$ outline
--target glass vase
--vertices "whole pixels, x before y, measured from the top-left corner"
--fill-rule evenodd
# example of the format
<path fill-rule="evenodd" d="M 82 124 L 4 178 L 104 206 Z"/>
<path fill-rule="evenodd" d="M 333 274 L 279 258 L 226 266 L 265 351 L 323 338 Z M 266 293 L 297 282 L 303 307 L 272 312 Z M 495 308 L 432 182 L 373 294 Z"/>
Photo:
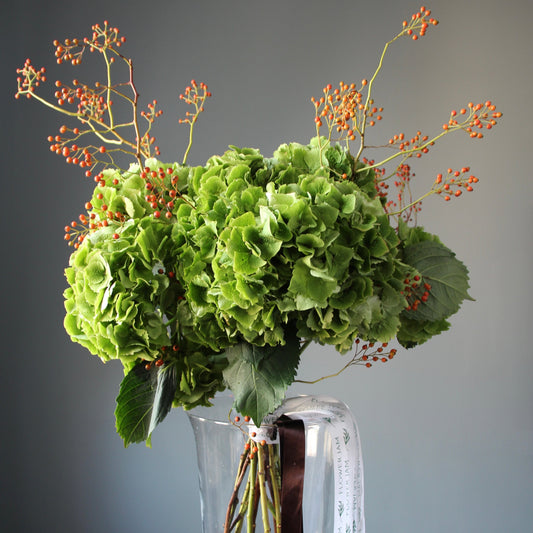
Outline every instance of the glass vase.
<path fill-rule="evenodd" d="M 360 443 L 355 421 L 347 405 L 332 398 L 323 396 L 302 396 L 286 399 L 276 411 L 264 419 L 259 429 L 232 410 L 233 398 L 227 394 L 215 398 L 213 407 L 192 409 L 188 414 L 196 439 L 203 533 L 334 533 L 364 533 L 363 469 Z M 286 429 L 286 423 L 296 427 L 303 440 L 290 440 Z M 301 447 L 302 461 L 292 457 Z"/>

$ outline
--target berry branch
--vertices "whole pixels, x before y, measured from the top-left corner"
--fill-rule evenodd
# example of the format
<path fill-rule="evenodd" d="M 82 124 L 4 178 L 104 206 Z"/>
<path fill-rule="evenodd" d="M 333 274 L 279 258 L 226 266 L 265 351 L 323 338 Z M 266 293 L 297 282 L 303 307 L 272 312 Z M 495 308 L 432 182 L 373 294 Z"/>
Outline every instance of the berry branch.
<path fill-rule="evenodd" d="M 52 141 L 51 150 L 65 157 L 69 163 L 74 163 L 88 169 L 86 173 L 89 177 L 97 166 L 104 168 L 117 165 L 110 153 L 119 152 L 133 156 L 142 167 L 142 159 L 151 157 L 153 144 L 155 140 L 150 134 L 152 123 L 163 112 L 155 109 L 156 101 L 148 106 L 148 111 L 139 114 L 148 121 L 142 135 L 139 125 L 138 103 L 139 95 L 133 80 L 133 62 L 118 51 L 125 41 L 124 37 L 119 36 L 118 28 L 110 27 L 106 20 L 103 27 L 97 24 L 92 27 L 93 32 L 91 38 L 77 39 L 65 39 L 63 43 L 54 40 L 56 63 L 61 64 L 68 61 L 75 66 L 80 65 L 87 51 L 100 53 L 105 64 L 106 83 L 96 82 L 93 88 L 74 79 L 71 85 L 65 85 L 60 81 L 56 81 L 55 104 L 36 93 L 36 89 L 46 80 L 44 67 L 37 71 L 28 59 L 18 71 L 16 99 L 22 96 L 35 99 L 48 107 L 80 122 L 82 126 L 70 129 L 65 126 L 60 127 L 60 135 L 48 139 Z M 112 70 L 117 58 L 125 63 L 128 73 L 128 81 L 115 84 L 112 81 Z M 125 103 L 130 109 L 131 121 L 119 122 L 114 111 L 113 96 L 118 97 L 118 103 Z M 103 143 L 100 147 L 89 144 L 81 147 L 80 144 L 87 134 L 92 134 Z M 158 147 L 154 147 L 153 151 L 159 155 Z M 132 130 L 134 135 L 128 136 L 127 132 Z M 109 151 L 105 145 L 114 147 Z"/>
<path fill-rule="evenodd" d="M 383 65 L 384 58 L 390 45 L 401 37 L 406 35 L 410 36 L 415 40 L 424 35 L 429 25 L 437 25 L 438 21 L 433 18 L 429 18 L 431 12 L 423 6 L 418 13 L 413 14 L 410 22 L 404 21 L 402 31 L 391 40 L 385 44 L 376 69 L 369 81 L 365 79 L 361 81 L 361 90 L 357 89 L 355 84 L 346 84 L 340 81 L 339 88 L 330 93 L 333 87 L 329 83 L 323 90 L 324 96 L 319 99 L 311 98 L 315 106 L 315 122 L 318 136 L 320 137 L 320 128 L 325 124 L 328 132 L 327 137 L 329 142 L 334 128 L 341 134 L 339 140 L 353 141 L 359 134 L 360 144 L 355 160 L 358 161 L 365 147 L 365 134 L 368 126 L 373 126 L 383 117 L 375 114 L 382 112 L 383 108 L 375 107 L 372 95 L 373 85 Z M 366 90 L 366 99 L 362 92 Z"/>
<path fill-rule="evenodd" d="M 429 25 L 437 26 L 438 22 L 435 18 L 430 18 L 431 11 L 422 6 L 419 11 L 413 14 L 410 21 L 403 21 L 403 30 L 390 41 L 386 43 L 379 60 L 378 65 L 373 75 L 368 83 L 368 88 L 366 101 L 364 105 L 364 111 L 369 109 L 372 99 L 371 95 L 374 82 L 382 68 L 384 59 L 388 49 L 391 44 L 401 37 L 405 36 L 409 36 L 415 41 L 424 36 Z M 364 140 L 367 123 L 367 116 L 364 112 L 360 130 L 360 146 L 356 157 L 358 161 L 365 147 Z"/>
<path fill-rule="evenodd" d="M 332 374 L 318 378 L 314 380 L 305 380 L 295 379 L 294 382 L 305 384 L 315 384 L 323 380 L 339 376 L 343 372 L 350 367 L 356 365 L 363 365 L 369 368 L 373 366 L 371 361 L 375 362 L 380 361 L 384 363 L 394 358 L 398 350 L 394 349 L 386 350 L 388 343 L 382 343 L 377 346 L 373 342 L 362 344 L 360 339 L 356 339 L 356 350 L 352 358 L 338 371 Z"/>
<path fill-rule="evenodd" d="M 372 94 L 373 85 L 383 66 L 385 56 L 391 44 L 401 37 L 408 36 L 416 41 L 425 34 L 430 25 L 436 26 L 439 22 L 430 16 L 431 11 L 422 6 L 418 12 L 414 13 L 409 21 L 404 21 L 402 31 L 385 44 L 376 69 L 370 80 L 362 79 L 360 90 L 354 83 L 348 84 L 340 82 L 339 87 L 334 89 L 330 83 L 323 90 L 323 96 L 317 99 L 311 98 L 315 108 L 315 123 L 317 136 L 320 140 L 322 126 L 326 131 L 326 142 L 319 141 L 321 161 L 323 151 L 333 139 L 334 132 L 338 133 L 337 142 L 345 141 L 348 150 L 350 141 L 355 141 L 359 137 L 359 146 L 355 159 L 355 169 L 362 155 L 363 150 L 367 148 L 394 148 L 395 153 L 378 162 L 362 159 L 364 165 L 355 170 L 355 175 L 373 170 L 376 176 L 376 188 L 380 197 L 384 198 L 385 209 L 390 216 L 402 217 L 406 222 L 416 219 L 422 200 L 433 194 L 442 195 L 446 201 L 461 196 L 463 190 L 473 191 L 472 185 L 478 181 L 474 176 L 465 176 L 470 168 L 464 167 L 459 171 L 449 170 L 445 178 L 440 173 L 429 191 L 418 198 L 413 200 L 409 184 L 413 175 L 407 160 L 413 157 L 419 158 L 428 153 L 431 147 L 441 138 L 451 132 L 464 131 L 473 139 L 483 139 L 482 129 L 490 130 L 502 115 L 491 101 L 476 104 L 470 103 L 458 112 L 453 109 L 447 122 L 443 124 L 441 132 L 430 138 L 419 131 L 409 140 L 401 133 L 394 135 L 385 146 L 370 146 L 365 143 L 365 136 L 368 129 L 382 120 L 383 107 L 376 106 Z M 389 186 L 386 182 L 393 178 L 397 193 L 395 200 L 388 197 Z M 382 167 L 399 158 L 400 162 L 386 177 L 386 170 Z"/>
<path fill-rule="evenodd" d="M 196 81 L 193 79 L 190 86 L 187 86 L 184 94 L 180 94 L 179 98 L 189 105 L 193 105 L 195 112 L 186 111 L 186 119 L 179 119 L 179 123 L 189 124 L 189 142 L 183 158 L 182 164 L 185 165 L 191 148 L 192 147 L 194 126 L 199 116 L 204 110 L 204 104 L 206 99 L 212 96 L 211 92 L 208 91 L 207 85 L 202 82 L 198 85 Z"/>

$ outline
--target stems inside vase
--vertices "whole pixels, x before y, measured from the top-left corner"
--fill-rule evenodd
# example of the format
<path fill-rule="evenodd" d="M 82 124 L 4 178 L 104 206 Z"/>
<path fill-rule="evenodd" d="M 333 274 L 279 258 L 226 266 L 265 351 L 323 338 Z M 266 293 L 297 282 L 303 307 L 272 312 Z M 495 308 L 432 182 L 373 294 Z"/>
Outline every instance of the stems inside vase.
<path fill-rule="evenodd" d="M 255 533 L 259 513 L 264 533 L 281 533 L 281 513 L 280 490 L 281 481 L 279 455 L 279 448 L 277 444 L 258 443 L 251 439 L 247 439 L 240 460 L 232 494 L 228 503 L 223 533 Z"/>

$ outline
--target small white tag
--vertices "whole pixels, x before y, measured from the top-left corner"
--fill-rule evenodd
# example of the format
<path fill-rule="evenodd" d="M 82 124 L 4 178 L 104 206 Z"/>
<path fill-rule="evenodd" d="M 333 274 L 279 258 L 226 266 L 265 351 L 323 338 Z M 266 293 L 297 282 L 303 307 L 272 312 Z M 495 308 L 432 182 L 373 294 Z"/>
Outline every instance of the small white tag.
<path fill-rule="evenodd" d="M 256 442 L 260 444 L 263 440 L 267 444 L 279 444 L 279 433 L 276 427 L 271 425 L 262 425 L 259 429 L 253 424 L 248 424 L 248 433 L 251 439 Z"/>

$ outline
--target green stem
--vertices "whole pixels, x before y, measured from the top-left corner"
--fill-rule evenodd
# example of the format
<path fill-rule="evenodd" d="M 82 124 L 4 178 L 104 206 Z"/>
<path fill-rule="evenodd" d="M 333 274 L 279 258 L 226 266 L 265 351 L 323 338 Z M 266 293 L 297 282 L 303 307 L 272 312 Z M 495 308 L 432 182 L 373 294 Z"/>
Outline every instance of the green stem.
<path fill-rule="evenodd" d="M 269 459 L 269 469 L 270 475 L 269 475 L 274 503 L 274 524 L 276 533 L 281 533 L 281 508 L 280 495 L 278 481 L 278 466 L 277 455 L 275 452 L 275 445 L 268 445 Z"/>
<path fill-rule="evenodd" d="M 192 146 L 193 140 L 193 129 L 195 120 L 192 121 L 189 131 L 189 142 L 183 157 L 182 165 L 185 165 L 188 157 L 188 155 Z"/>
<path fill-rule="evenodd" d="M 105 49 L 102 53 L 106 66 L 107 81 L 106 94 L 107 110 L 109 119 L 109 123 L 110 129 L 114 129 L 114 118 L 113 114 L 111 110 L 111 66 L 108 58 Z"/>
<path fill-rule="evenodd" d="M 437 191 L 433 189 L 432 189 L 420 197 L 416 200 L 408 204 L 396 212 L 386 213 L 390 216 L 396 216 L 402 213 L 411 207 L 412 207 L 431 195 L 436 193 Z"/>
<path fill-rule="evenodd" d="M 248 482 L 245 489 L 237 517 L 231 525 L 229 531 L 232 531 L 235 527 L 235 533 L 240 533 L 244 524 L 244 517 L 246 513 L 246 510 L 248 506 L 249 492 L 249 482 Z"/>
<path fill-rule="evenodd" d="M 256 495 L 255 492 L 257 465 L 257 459 L 255 454 L 253 454 L 250 463 L 250 470 L 248 480 L 249 493 L 248 496 L 247 523 L 247 533 L 253 533 L 254 529 L 254 519 L 255 515 L 254 508 L 255 499 Z"/>
<path fill-rule="evenodd" d="M 376 168 L 382 166 L 387 163 L 398 157 L 403 156 L 403 157 L 419 152 L 435 143 L 439 139 L 448 133 L 454 131 L 458 129 L 463 129 L 464 125 L 459 125 L 444 131 L 430 140 L 429 140 L 419 147 L 397 152 L 393 155 L 379 162 L 372 165 L 365 166 L 361 171 Z"/>
<path fill-rule="evenodd" d="M 383 65 L 384 58 L 389 46 L 402 34 L 399 34 L 393 39 L 385 44 L 385 45 L 378 63 L 378 65 L 373 75 L 368 84 L 368 88 L 366 102 L 365 100 L 363 115 L 361 125 L 359 132 L 361 141 L 360 142 L 360 146 L 357 154 L 355 158 L 356 162 L 358 161 L 363 151 L 364 147 L 364 140 L 366 125 L 366 112 L 368 109 L 372 91 L 373 84 L 378 74 L 381 70 Z"/>
<path fill-rule="evenodd" d="M 311 343 L 312 341 L 308 339 L 301 344 L 301 345 L 299 349 L 299 354 L 301 355 L 304 351 Z"/>
<path fill-rule="evenodd" d="M 339 376 L 343 372 L 352 365 L 356 363 L 359 354 L 356 353 L 352 359 L 346 364 L 337 372 L 332 374 L 321 377 L 311 381 L 295 379 L 294 382 L 305 384 L 315 384 L 321 381 L 335 377 Z"/>
<path fill-rule="evenodd" d="M 52 104 L 35 93 L 22 92 L 19 94 L 31 94 L 31 97 L 35 99 L 43 104 L 48 107 L 63 114 L 76 118 L 81 119 L 80 114 L 66 110 L 53 104 Z"/>
<path fill-rule="evenodd" d="M 265 451 L 263 445 L 259 445 L 257 454 L 258 456 L 258 475 L 260 495 L 262 517 L 264 533 L 271 533 L 269 514 L 268 498 L 266 490 L 266 484 L 265 480 L 266 476 L 265 461 Z"/>
<path fill-rule="evenodd" d="M 229 533 L 233 526 L 233 519 L 237 505 L 238 501 L 238 494 L 245 474 L 248 467 L 249 462 L 249 458 L 248 454 L 245 449 L 241 455 L 240 460 L 237 477 L 234 485 L 234 489 L 228 505 L 224 529 L 224 533 Z"/>

